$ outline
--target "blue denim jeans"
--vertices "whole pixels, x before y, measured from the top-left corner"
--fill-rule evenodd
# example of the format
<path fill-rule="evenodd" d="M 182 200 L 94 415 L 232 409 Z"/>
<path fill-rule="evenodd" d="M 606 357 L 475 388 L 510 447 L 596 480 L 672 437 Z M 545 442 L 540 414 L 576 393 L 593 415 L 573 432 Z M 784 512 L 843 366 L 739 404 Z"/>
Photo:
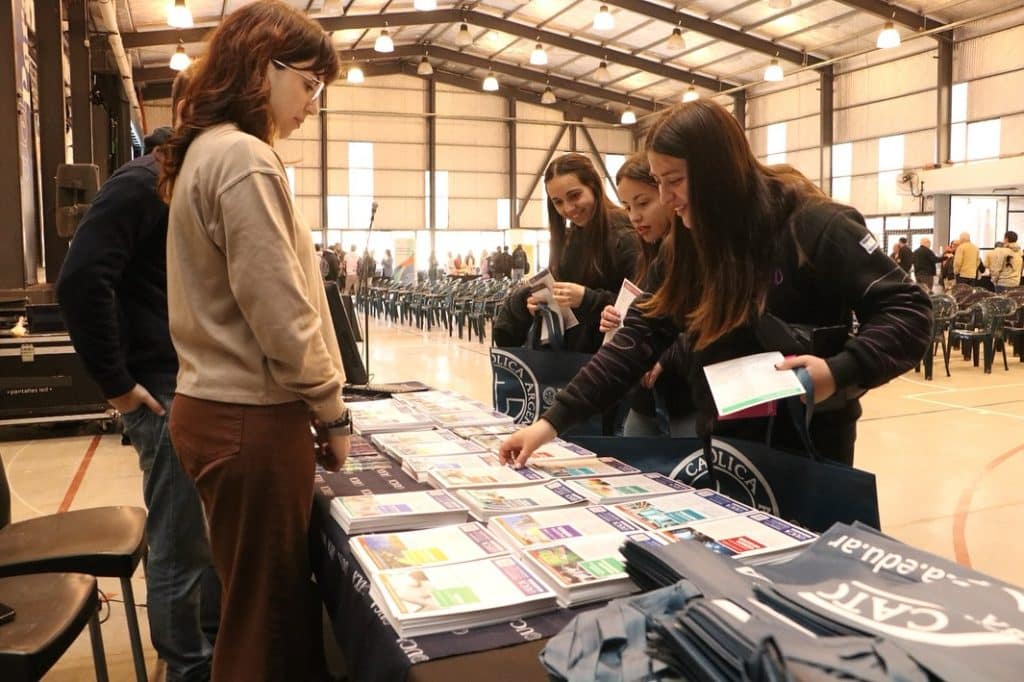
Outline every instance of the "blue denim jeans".
<path fill-rule="evenodd" d="M 201 583 L 205 583 L 211 599 L 218 599 L 219 584 L 214 574 L 204 513 L 200 499 L 192 480 L 186 475 L 172 446 L 168 428 L 172 395 L 155 395 L 168 412 L 165 416 L 156 415 L 145 406 L 123 415 L 124 428 L 138 454 L 143 476 L 144 501 L 148 509 L 146 528 L 149 550 L 146 565 L 147 602 L 152 644 L 167 666 L 167 681 L 209 680 L 213 648 L 200 626 Z"/>

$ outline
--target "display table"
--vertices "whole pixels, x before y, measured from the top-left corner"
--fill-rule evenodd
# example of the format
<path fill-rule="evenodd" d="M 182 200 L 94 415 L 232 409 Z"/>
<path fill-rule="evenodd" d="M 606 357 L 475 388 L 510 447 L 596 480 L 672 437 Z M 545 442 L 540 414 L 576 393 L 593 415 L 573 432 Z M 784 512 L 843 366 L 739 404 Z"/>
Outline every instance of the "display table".
<path fill-rule="evenodd" d="M 349 550 L 348 537 L 330 514 L 330 501 L 333 496 L 372 493 L 400 492 L 430 488 L 413 480 L 396 466 L 347 474 L 318 471 L 311 527 L 311 548 L 314 572 L 339 645 L 346 659 L 350 679 L 360 682 L 369 681 L 392 682 L 400 680 L 506 680 L 522 682 L 548 679 L 537 658 L 546 639 L 558 633 L 579 611 L 563 609 L 507 623 L 412 638 L 400 638 L 369 596 L 369 582 Z"/>

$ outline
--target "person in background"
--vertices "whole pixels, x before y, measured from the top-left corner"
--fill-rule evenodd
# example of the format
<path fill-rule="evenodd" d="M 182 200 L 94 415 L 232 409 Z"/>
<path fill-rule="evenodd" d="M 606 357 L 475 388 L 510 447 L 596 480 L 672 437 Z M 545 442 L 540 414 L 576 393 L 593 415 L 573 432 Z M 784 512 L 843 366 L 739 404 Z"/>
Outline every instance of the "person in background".
<path fill-rule="evenodd" d="M 463 266 L 465 269 L 467 274 L 476 274 L 476 262 L 474 257 L 471 251 L 468 251 L 465 258 L 463 262 Z"/>
<path fill-rule="evenodd" d="M 381 278 L 388 280 L 392 279 L 394 267 L 393 262 L 393 257 L 390 249 L 386 249 L 381 264 Z"/>
<path fill-rule="evenodd" d="M 972 243 L 968 232 L 961 232 L 954 256 L 954 272 L 957 282 L 976 286 L 981 263 L 978 247 Z"/>
<path fill-rule="evenodd" d="M 989 268 L 995 291 L 1000 293 L 1020 285 L 1022 266 L 1024 262 L 1018 242 L 1018 234 L 1013 231 L 1007 231 L 1003 241 L 990 254 L 990 263 Z"/>
<path fill-rule="evenodd" d="M 955 273 L 954 269 L 955 255 L 956 250 L 959 244 L 958 240 L 952 240 L 949 245 L 945 247 L 942 257 L 942 263 L 940 267 L 940 277 L 945 291 L 950 291 L 955 283 Z"/>
<path fill-rule="evenodd" d="M 694 431 L 692 415 L 693 408 L 685 378 L 687 372 L 685 339 L 678 339 L 642 378 L 640 386 L 633 389 L 630 407 L 623 426 L 623 435 L 633 437 L 669 436 L 676 437 L 692 436 Z M 636 274 L 638 287 L 648 292 L 656 291 L 663 278 L 660 249 L 675 225 L 673 212 L 659 202 L 657 182 L 652 178 L 645 152 L 640 152 L 629 157 L 617 172 L 616 179 L 618 195 L 640 239 L 640 252 Z M 602 312 L 599 330 L 603 333 L 619 329 L 621 317 L 613 305 L 607 305 Z"/>
<path fill-rule="evenodd" d="M 919 246 L 913 253 L 913 267 L 917 283 L 922 286 L 925 292 L 930 294 L 933 289 L 936 272 L 936 265 L 942 262 L 942 258 L 935 254 L 931 249 L 931 241 L 927 238 L 923 238 Z"/>
<path fill-rule="evenodd" d="M 898 241 L 898 256 L 896 260 L 902 269 L 909 274 L 910 273 L 914 263 L 913 253 L 909 246 L 907 237 L 900 237 Z"/>
<path fill-rule="evenodd" d="M 557 158 L 548 165 L 545 176 L 551 245 L 548 269 L 555 280 L 552 296 L 558 304 L 572 309 L 581 324 L 563 332 L 566 350 L 593 353 L 601 346 L 603 335 L 599 330 L 601 311 L 615 300 L 624 279 L 634 277 L 639 249 L 639 240 L 626 214 L 606 197 L 602 180 L 592 162 L 582 154 L 570 153 Z M 522 287 L 512 295 L 499 315 L 502 319 L 497 322 L 492 336 L 497 346 L 522 345 L 540 300 L 530 294 L 528 287 Z"/>
<path fill-rule="evenodd" d="M 317 115 L 321 90 L 339 74 L 339 57 L 329 36 L 303 12 L 277 0 L 258 0 L 233 11 L 214 29 L 186 92 L 180 128 L 159 151 L 161 195 L 170 201 L 167 247 L 168 309 L 171 335 L 179 360 L 177 388 L 169 425 L 172 441 L 187 474 L 194 479 L 206 512 L 214 562 L 223 585 L 221 626 L 214 649 L 212 679 L 216 682 L 243 680 L 321 680 L 327 676 L 322 650 L 321 609 L 311 578 L 308 538 L 316 460 L 329 470 L 339 469 L 349 451 L 350 418 L 340 393 L 345 377 L 309 227 L 293 203 L 284 166 L 271 144 L 294 133 L 308 115 Z"/>
<path fill-rule="evenodd" d="M 73 345 L 86 368 L 112 406 L 121 413 L 125 433 L 138 454 L 142 477 L 143 496 L 148 512 L 146 523 L 148 555 L 145 567 L 150 635 L 156 653 L 166 662 L 168 681 L 209 679 L 213 647 L 201 628 L 201 612 L 206 606 L 217 612 L 220 586 L 214 571 L 201 501 L 195 487 L 182 468 L 166 430 L 179 366 L 168 327 L 166 270 L 167 206 L 157 193 L 158 164 L 150 153 L 120 167 L 104 184 L 76 232 L 58 278 L 57 296 Z M 178 73 L 172 86 L 172 112 L 176 121 L 191 70 Z M 174 130 L 168 128 L 165 143 Z"/>
<path fill-rule="evenodd" d="M 482 250 L 481 253 L 479 262 L 480 274 L 482 279 L 488 279 L 491 275 L 491 258 L 486 250 Z"/>
<path fill-rule="evenodd" d="M 784 402 L 778 405 L 779 416 L 720 421 L 702 368 L 711 364 L 773 349 L 765 333 L 798 324 L 816 328 L 850 325 L 855 312 L 860 331 L 819 356 L 808 353 L 790 356 L 776 366 L 780 372 L 802 367 L 810 376 L 816 408 L 809 434 L 820 455 L 838 463 L 853 464 L 860 393 L 902 374 L 917 363 L 930 343 L 932 322 L 930 299 L 881 251 L 856 210 L 830 201 L 811 181 L 790 166 L 765 166 L 755 158 L 741 125 L 724 107 L 705 99 L 671 107 L 661 114 L 648 133 L 647 150 L 652 175 L 659 183 L 661 203 L 672 208 L 685 229 L 674 231 L 671 247 L 665 254 L 665 279 L 652 298 L 631 309 L 618 333 L 556 398 L 552 407 L 534 424 L 510 436 L 500 447 L 501 460 L 523 465 L 535 449 L 577 421 L 606 409 L 645 373 L 684 329 L 693 354 L 689 379 L 698 412 L 697 433 L 702 438 L 720 434 L 764 442 L 781 449 L 805 449 Z"/>
<path fill-rule="evenodd" d="M 326 266 L 326 273 L 324 273 L 324 280 L 331 282 L 336 282 L 340 276 L 341 270 L 341 262 L 337 254 L 329 248 L 323 248 L 321 251 L 321 256 Z"/>
<path fill-rule="evenodd" d="M 345 277 L 345 284 L 343 293 L 353 294 L 357 293 L 359 284 L 359 278 L 358 274 L 359 268 L 359 257 L 356 250 L 356 244 L 350 245 L 350 251 L 346 253 L 343 260 Z"/>
<path fill-rule="evenodd" d="M 511 275 L 514 282 L 517 282 L 523 278 L 523 276 L 529 272 L 529 262 L 525 250 L 521 244 L 517 244 L 512 253 L 512 268 Z"/>

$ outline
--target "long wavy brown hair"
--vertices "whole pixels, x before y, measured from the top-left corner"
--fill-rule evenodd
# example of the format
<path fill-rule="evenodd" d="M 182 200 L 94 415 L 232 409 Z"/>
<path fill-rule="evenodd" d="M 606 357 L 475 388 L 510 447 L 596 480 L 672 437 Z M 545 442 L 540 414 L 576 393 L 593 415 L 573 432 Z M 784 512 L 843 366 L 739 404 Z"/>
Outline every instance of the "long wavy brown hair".
<path fill-rule="evenodd" d="M 587 226 L 579 226 L 594 231 L 588 242 L 589 250 L 584 254 L 583 277 L 586 281 L 592 281 L 600 277 L 605 270 L 612 267 L 608 260 L 606 244 L 612 229 L 612 215 L 624 212 L 607 197 L 600 176 L 591 160 L 582 154 L 570 153 L 554 159 L 547 167 L 544 177 L 545 185 L 557 176 L 572 174 L 594 194 L 594 212 Z M 549 270 L 557 280 L 559 266 L 566 244 L 566 220 L 558 212 L 549 196 L 547 202 L 550 238 Z"/>
<path fill-rule="evenodd" d="M 702 100 L 674 106 L 663 113 L 648 132 L 646 150 L 686 160 L 690 210 L 693 224 L 687 229 L 673 229 L 672 247 L 662 252 L 666 276 L 656 294 L 642 307 L 648 315 L 671 317 L 688 331 L 698 351 L 730 332 L 750 322 L 764 311 L 783 239 L 792 239 L 790 219 L 794 212 L 810 202 L 827 201 L 827 197 L 801 173 L 788 165 L 766 166 L 755 158 L 740 123 L 725 109 L 712 101 Z"/>
<path fill-rule="evenodd" d="M 170 140 L 159 148 L 157 155 L 161 168 L 159 187 L 162 198 L 169 201 L 188 148 L 198 135 L 210 127 L 228 122 L 269 144 L 275 135 L 274 124 L 269 108 L 270 86 L 265 74 L 272 58 L 287 64 L 297 64 L 312 61 L 312 65 L 305 68 L 327 83 L 337 79 L 340 63 L 330 38 L 317 23 L 297 9 L 276 0 L 259 0 L 229 14 L 209 38 L 206 53 L 196 66 L 186 91 L 179 124 Z"/>

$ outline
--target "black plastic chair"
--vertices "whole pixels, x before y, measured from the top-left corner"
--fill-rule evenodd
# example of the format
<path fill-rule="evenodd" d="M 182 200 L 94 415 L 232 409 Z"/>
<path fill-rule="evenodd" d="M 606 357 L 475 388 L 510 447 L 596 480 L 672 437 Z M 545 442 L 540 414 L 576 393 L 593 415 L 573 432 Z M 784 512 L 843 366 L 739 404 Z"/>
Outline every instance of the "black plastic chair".
<path fill-rule="evenodd" d="M 0 527 L 0 577 L 19 576 L 42 573 L 80 573 L 96 576 L 119 578 L 124 597 L 126 615 L 137 681 L 145 682 L 147 675 L 131 578 L 147 550 L 145 531 L 146 511 L 140 507 L 112 506 L 71 511 L 38 517 Z M 0 503 L 3 507 L 0 517 L 10 520 L 10 491 L 3 464 L 0 458 Z"/>
<path fill-rule="evenodd" d="M 965 356 L 969 349 L 974 359 L 974 366 L 978 365 L 978 356 L 979 344 L 984 348 L 984 373 L 991 373 L 995 349 L 1000 347 L 1004 363 L 1004 370 L 1009 371 L 1003 332 L 1005 320 L 1013 313 L 1017 306 L 1011 299 L 1001 296 L 992 296 L 977 302 L 971 309 L 972 319 L 965 328 L 954 328 L 950 333 L 950 337 L 961 339 L 965 344 Z"/>
<path fill-rule="evenodd" d="M 88 624 L 96 678 L 101 682 L 108 682 L 108 677 L 99 618 L 99 603 L 96 577 L 75 573 L 44 573 L 4 578 L 0 579 L 0 601 L 16 611 L 14 620 L 0 627 L 0 671 L 4 682 L 34 682 L 40 679 L 61 657 Z"/>
<path fill-rule="evenodd" d="M 924 369 L 924 378 L 932 381 L 934 355 L 938 347 L 941 346 L 947 377 L 951 376 L 949 368 L 950 350 L 947 334 L 958 310 L 956 302 L 951 296 L 944 294 L 931 295 L 933 314 L 932 341 L 931 348 L 926 352 L 923 359 Z"/>

